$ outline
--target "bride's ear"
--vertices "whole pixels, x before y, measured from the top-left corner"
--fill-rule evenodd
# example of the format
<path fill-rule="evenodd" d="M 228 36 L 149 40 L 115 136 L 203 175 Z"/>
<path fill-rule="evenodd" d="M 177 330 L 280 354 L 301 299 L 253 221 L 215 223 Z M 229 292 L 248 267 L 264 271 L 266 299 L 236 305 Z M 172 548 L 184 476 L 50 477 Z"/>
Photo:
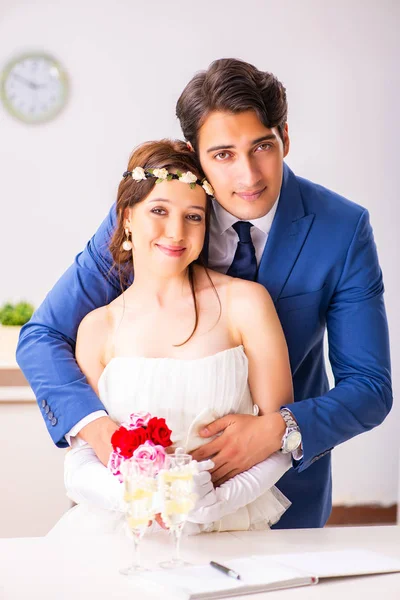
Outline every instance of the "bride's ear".
<path fill-rule="evenodd" d="M 124 227 L 125 228 L 130 228 L 131 222 L 131 218 L 130 209 L 128 208 L 126 208 L 123 213 Z"/>
<path fill-rule="evenodd" d="M 194 152 L 194 149 L 191 143 L 188 141 L 186 144 L 188 148 L 191 152 Z"/>

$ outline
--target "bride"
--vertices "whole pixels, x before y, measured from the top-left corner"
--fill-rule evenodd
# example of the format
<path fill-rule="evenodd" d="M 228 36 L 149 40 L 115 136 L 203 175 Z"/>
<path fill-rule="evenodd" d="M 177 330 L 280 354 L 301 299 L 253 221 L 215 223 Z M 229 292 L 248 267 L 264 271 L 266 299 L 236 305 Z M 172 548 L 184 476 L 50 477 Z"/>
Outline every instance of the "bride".
<path fill-rule="evenodd" d="M 181 446 L 188 452 L 211 440 L 199 437 L 198 429 L 227 413 L 241 413 L 256 416 L 276 411 L 283 405 L 293 401 L 290 367 L 284 335 L 268 292 L 260 284 L 235 278 L 207 269 L 205 257 L 212 189 L 206 181 L 195 156 L 183 142 L 164 140 L 143 144 L 134 151 L 118 190 L 117 209 L 118 223 L 109 246 L 119 275 L 122 293 L 111 303 L 88 314 L 79 325 L 75 359 L 115 423 L 126 421 L 132 412 L 145 411 L 165 419 L 172 432 L 174 447 Z M 267 529 L 279 519 L 291 503 L 274 485 L 291 466 L 291 455 L 278 452 L 266 460 L 215 488 L 211 480 L 212 460 L 200 462 L 196 483 L 197 503 L 190 517 L 190 533 L 244 529 Z M 123 518 L 122 485 L 101 462 L 88 444 L 76 436 L 65 459 L 65 482 L 68 496 L 78 504 L 65 514 L 50 533 L 55 536 L 119 531 Z"/>

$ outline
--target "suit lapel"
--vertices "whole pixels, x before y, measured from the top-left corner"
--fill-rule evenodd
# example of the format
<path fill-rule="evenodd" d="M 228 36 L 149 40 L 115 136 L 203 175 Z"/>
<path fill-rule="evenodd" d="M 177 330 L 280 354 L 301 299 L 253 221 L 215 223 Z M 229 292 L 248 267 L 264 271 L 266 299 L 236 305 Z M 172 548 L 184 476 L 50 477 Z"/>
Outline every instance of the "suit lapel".
<path fill-rule="evenodd" d="M 304 207 L 297 181 L 291 170 L 284 164 L 283 178 L 281 192 L 277 210 L 259 266 L 257 281 L 267 288 L 275 304 L 293 268 L 300 253 L 314 219 L 314 214 L 305 215 Z"/>

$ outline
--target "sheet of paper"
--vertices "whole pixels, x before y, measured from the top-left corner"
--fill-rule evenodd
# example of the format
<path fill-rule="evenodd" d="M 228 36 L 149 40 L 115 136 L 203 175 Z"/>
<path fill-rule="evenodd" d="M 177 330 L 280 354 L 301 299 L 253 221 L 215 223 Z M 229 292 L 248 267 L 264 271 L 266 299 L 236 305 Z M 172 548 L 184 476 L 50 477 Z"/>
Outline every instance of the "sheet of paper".
<path fill-rule="evenodd" d="M 250 586 L 258 585 L 267 586 L 282 582 L 290 582 L 299 579 L 298 570 L 275 562 L 262 560 L 261 565 L 257 557 L 247 557 L 243 558 L 224 561 L 223 564 L 241 575 L 241 580 L 237 580 L 227 576 L 209 565 L 178 568 L 173 570 L 153 571 L 140 577 L 147 578 L 156 583 L 169 587 L 174 587 L 186 590 L 189 593 L 205 593 L 216 592 L 220 590 L 236 590 Z M 305 582 L 308 578 L 300 574 L 300 579 Z"/>
<path fill-rule="evenodd" d="M 372 574 L 390 572 L 400 572 L 400 561 L 381 554 L 359 548 L 353 548 L 339 551 L 308 552 L 292 554 L 264 555 L 263 558 L 267 562 L 271 560 L 277 561 L 287 566 L 298 569 L 306 573 L 315 575 L 320 578 Z"/>

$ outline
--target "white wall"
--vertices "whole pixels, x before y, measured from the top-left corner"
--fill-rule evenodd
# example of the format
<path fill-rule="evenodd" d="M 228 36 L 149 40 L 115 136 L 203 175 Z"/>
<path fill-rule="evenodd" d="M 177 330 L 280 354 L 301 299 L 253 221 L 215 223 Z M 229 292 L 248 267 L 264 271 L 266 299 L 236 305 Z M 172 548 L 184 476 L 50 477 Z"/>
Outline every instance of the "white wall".
<path fill-rule="evenodd" d="M 21 402 L 12 401 L 6 402 L 2 387 L 0 390 L 0 435 L 2 456 L 0 470 L 0 537 L 26 537 L 46 535 L 58 520 L 72 505 L 71 501 L 66 497 L 63 478 L 63 466 L 65 450 L 59 450 L 52 442 L 35 401 Z"/>
<path fill-rule="evenodd" d="M 218 57 L 237 56 L 275 73 L 286 84 L 289 98 L 289 123 L 293 146 L 287 162 L 296 172 L 329 187 L 370 209 L 386 284 L 386 301 L 390 321 L 395 394 L 399 385 L 400 326 L 396 302 L 399 291 L 395 258 L 399 258 L 398 228 L 397 156 L 399 79 L 398 58 L 399 2 L 387 0 L 339 0 L 329 3 L 312 0 L 277 2 L 273 0 L 202 0 L 196 13 L 195 4 L 177 0 L 145 2 L 130 0 L 69 0 L 28 2 L 3 0 L 0 9 L 0 63 L 25 48 L 44 49 L 56 55 L 70 73 L 72 92 L 68 108 L 54 123 L 30 128 L 15 122 L 0 106 L 0 187 L 1 211 L 0 234 L 1 270 L 0 301 L 25 297 L 37 304 L 95 230 L 114 199 L 117 185 L 132 147 L 144 140 L 181 134 L 174 113 L 175 100 L 192 75 Z M 396 501 L 399 449 L 396 421 L 400 414 L 397 406 L 382 427 L 334 450 L 334 498 L 336 502 L 361 503 L 374 501 L 389 504 Z"/>

